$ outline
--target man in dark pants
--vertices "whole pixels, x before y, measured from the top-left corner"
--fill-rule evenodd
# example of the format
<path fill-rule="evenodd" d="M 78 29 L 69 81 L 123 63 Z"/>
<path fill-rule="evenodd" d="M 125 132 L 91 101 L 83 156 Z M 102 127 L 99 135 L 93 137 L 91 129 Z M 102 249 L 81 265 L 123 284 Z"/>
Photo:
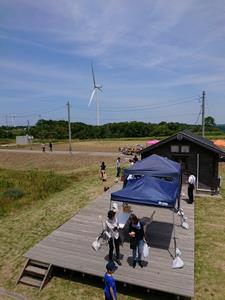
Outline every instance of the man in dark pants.
<path fill-rule="evenodd" d="M 193 193 L 195 185 L 195 180 L 196 180 L 194 175 L 192 174 L 194 173 L 190 173 L 190 175 L 188 179 L 188 203 L 191 204 L 194 202 L 194 198 Z"/>
<path fill-rule="evenodd" d="M 113 253 L 114 247 L 115 245 L 116 255 L 116 261 L 118 265 L 121 265 L 120 258 L 120 244 L 119 229 L 119 225 L 116 218 L 116 212 L 112 210 L 111 209 L 108 213 L 108 218 L 106 221 L 106 230 L 108 233 L 109 237 L 110 237 L 108 242 L 109 246 L 109 261 L 112 261 L 113 259 Z"/>
<path fill-rule="evenodd" d="M 118 157 L 116 163 L 116 177 L 119 178 L 120 177 L 121 169 L 120 161 L 120 157 Z"/>

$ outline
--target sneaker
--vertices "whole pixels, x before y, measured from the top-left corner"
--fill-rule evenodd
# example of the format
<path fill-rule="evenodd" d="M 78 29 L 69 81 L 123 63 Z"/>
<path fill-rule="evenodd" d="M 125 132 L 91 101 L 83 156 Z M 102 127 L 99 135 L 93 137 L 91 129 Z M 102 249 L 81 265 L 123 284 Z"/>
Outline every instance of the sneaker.
<path fill-rule="evenodd" d="M 116 263 L 120 266 L 122 265 L 120 260 L 118 259 L 116 259 Z"/>
<path fill-rule="evenodd" d="M 138 263 L 141 268 L 143 268 L 143 264 L 142 261 L 139 261 Z"/>
<path fill-rule="evenodd" d="M 133 268 L 137 267 L 136 266 L 136 261 L 133 261 Z"/>

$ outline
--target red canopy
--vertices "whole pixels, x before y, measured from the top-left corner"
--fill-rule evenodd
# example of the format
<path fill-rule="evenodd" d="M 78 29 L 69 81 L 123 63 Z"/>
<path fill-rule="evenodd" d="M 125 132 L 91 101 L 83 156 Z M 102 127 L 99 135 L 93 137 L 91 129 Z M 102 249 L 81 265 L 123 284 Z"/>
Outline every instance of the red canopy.
<path fill-rule="evenodd" d="M 146 142 L 146 145 L 151 145 L 155 144 L 159 142 L 159 140 L 153 139 L 155 140 L 150 140 Z"/>

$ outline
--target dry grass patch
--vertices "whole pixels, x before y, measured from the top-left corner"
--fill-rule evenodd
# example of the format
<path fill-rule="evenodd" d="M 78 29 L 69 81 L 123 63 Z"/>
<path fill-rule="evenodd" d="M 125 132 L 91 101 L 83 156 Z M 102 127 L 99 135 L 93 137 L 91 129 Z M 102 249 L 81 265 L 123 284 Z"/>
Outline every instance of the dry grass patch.
<path fill-rule="evenodd" d="M 106 165 L 111 165 L 115 163 L 116 158 L 110 157 L 103 157 L 89 156 L 84 154 L 74 155 L 65 154 L 45 153 L 19 153 L 1 152 L 0 159 L 0 164 L 2 168 L 17 170 L 26 170 L 30 169 L 45 170 L 53 170 L 58 173 L 69 173 L 73 172 L 76 173 L 77 169 L 81 169 L 90 166 L 95 166 L 97 174 L 99 172 L 99 168 L 101 161 L 105 161 Z"/>

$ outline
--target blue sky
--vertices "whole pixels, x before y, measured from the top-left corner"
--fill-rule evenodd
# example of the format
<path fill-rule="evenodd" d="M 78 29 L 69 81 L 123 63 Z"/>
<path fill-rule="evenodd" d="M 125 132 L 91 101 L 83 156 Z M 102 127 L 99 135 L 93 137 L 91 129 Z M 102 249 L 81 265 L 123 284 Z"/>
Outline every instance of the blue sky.
<path fill-rule="evenodd" d="M 88 104 L 93 86 L 91 71 L 91 63 L 93 62 L 97 84 L 103 85 L 103 91 L 100 95 L 100 123 L 104 123 L 134 120 L 148 122 L 172 121 L 194 123 L 199 122 L 200 98 L 202 91 L 206 90 L 206 114 L 214 116 L 216 123 L 225 123 L 225 0 L 184 0 L 131 1 L 125 0 L 102 1 L 68 0 L 0 0 L 0 124 L 18 125 L 30 123 L 34 124 L 39 118 L 52 119 L 67 119 L 66 102 L 71 101 L 71 120 L 92 124 L 96 124 L 96 113 L 95 98 L 89 108 Z"/>

